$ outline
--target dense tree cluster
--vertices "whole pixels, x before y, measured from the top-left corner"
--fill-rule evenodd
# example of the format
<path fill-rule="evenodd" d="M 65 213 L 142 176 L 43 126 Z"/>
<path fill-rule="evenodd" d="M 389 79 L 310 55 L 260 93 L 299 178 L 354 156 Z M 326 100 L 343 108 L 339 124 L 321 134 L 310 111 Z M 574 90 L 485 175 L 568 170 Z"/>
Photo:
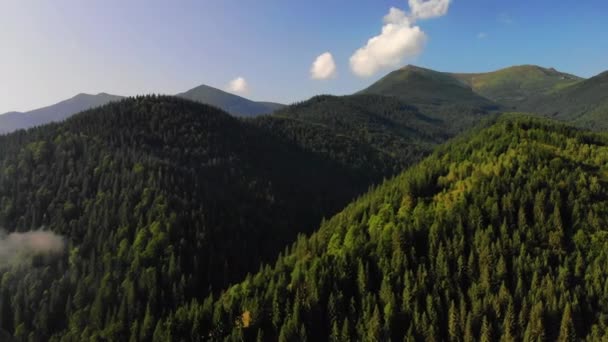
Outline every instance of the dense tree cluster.
<path fill-rule="evenodd" d="M 323 155 L 350 168 L 364 169 L 367 174 L 371 171 L 378 175 L 393 175 L 402 171 L 404 167 L 430 153 L 437 144 L 442 142 L 455 134 L 447 129 L 444 122 L 427 117 L 419 112 L 416 108 L 405 104 L 397 99 L 376 95 L 359 95 L 338 97 L 325 95 L 313 97 L 309 100 L 284 108 L 269 116 L 264 116 L 252 119 L 250 123 L 266 130 L 268 134 L 277 135 L 294 142 L 303 148 Z"/>
<path fill-rule="evenodd" d="M 67 252 L 54 262 L 0 270 L 0 328 L 20 340 L 149 340 L 157 327 L 157 322 L 179 306 L 221 290 L 259 268 L 260 264 L 274 260 L 281 250 L 299 234 L 312 232 L 322 218 L 331 216 L 359 194 L 422 154 L 415 154 L 410 161 L 377 151 L 374 147 L 328 130 L 312 133 L 307 125 L 292 125 L 285 119 L 267 119 L 262 123 L 236 119 L 211 107 L 172 97 L 147 96 L 129 99 L 77 115 L 65 122 L 0 137 L 0 228 L 20 232 L 44 228 L 62 235 L 67 239 Z M 283 128 L 273 134 L 274 120 Z"/>
<path fill-rule="evenodd" d="M 342 212 L 322 224 L 320 230 L 309 238 L 303 237 L 285 251 L 273 267 L 267 266 L 219 296 L 209 295 L 207 299 L 182 306 L 156 326 L 155 339 L 198 340 L 360 341 L 407 340 L 491 341 L 542 340 L 574 341 L 583 338 L 596 341 L 608 337 L 608 271 L 605 266 L 608 255 L 608 233 L 605 213 L 608 209 L 608 138 L 546 121 L 516 116 L 503 118 L 490 127 L 469 134 L 441 148 L 419 164 L 352 203 Z"/>

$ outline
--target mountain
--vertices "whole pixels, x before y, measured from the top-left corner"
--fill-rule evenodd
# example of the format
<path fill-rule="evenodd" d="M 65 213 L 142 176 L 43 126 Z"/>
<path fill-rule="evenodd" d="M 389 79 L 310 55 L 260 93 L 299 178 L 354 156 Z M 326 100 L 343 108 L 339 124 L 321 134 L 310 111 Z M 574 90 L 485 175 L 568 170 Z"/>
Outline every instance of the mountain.
<path fill-rule="evenodd" d="M 534 112 L 557 119 L 571 122 L 581 127 L 599 130 L 604 130 L 608 129 L 608 71 L 596 76 L 576 83 L 534 100 L 526 103 L 525 109 L 530 112 Z"/>
<path fill-rule="evenodd" d="M 490 126 L 464 135 L 436 151 L 432 156 L 353 202 L 340 213 L 323 223 L 315 235 L 300 238 L 271 266 L 265 266 L 222 294 L 183 306 L 157 325 L 157 337 L 166 339 L 255 340 L 303 341 L 396 340 L 603 340 L 608 334 L 603 318 L 608 312 L 608 299 L 603 280 L 608 276 L 604 261 L 607 257 L 608 235 L 605 213 L 608 208 L 606 173 L 608 160 L 608 137 L 580 131 L 574 128 L 545 120 L 518 116 L 506 116 Z"/>
<path fill-rule="evenodd" d="M 472 88 L 473 91 L 480 95 L 509 107 L 514 108 L 518 108 L 526 102 L 535 99 L 544 95 L 553 93 L 559 90 L 584 80 L 577 76 L 561 72 L 551 68 L 545 68 L 533 65 L 522 65 L 520 66 L 514 66 L 487 73 L 454 73 L 448 74 L 465 83 Z"/>
<path fill-rule="evenodd" d="M 275 120 L 281 119 L 299 122 L 304 122 L 315 127 L 328 129 L 337 136 L 346 137 L 354 141 L 361 142 L 373 148 L 380 153 L 384 153 L 402 161 L 400 169 L 406 164 L 410 163 L 413 156 L 429 152 L 435 145 L 448 139 L 451 135 L 443 130 L 438 121 L 425 116 L 414 107 L 407 105 L 395 98 L 375 95 L 330 96 L 323 95 L 314 97 L 309 100 L 286 107 L 276 112 L 272 116 L 259 118 L 253 121 Z"/>
<path fill-rule="evenodd" d="M 207 104 L 217 107 L 233 115 L 245 117 L 271 113 L 276 110 L 283 107 L 284 105 L 275 103 L 265 102 L 255 102 L 239 96 L 225 92 L 221 90 L 205 85 L 202 85 L 175 96 Z"/>
<path fill-rule="evenodd" d="M 79 112 L 104 105 L 110 102 L 121 100 L 124 97 L 103 93 L 93 95 L 81 93 L 69 99 L 50 106 L 22 113 L 20 112 L 11 112 L 0 115 L 0 134 L 6 134 L 21 129 L 25 129 L 46 124 L 52 122 L 59 122 Z M 271 113 L 286 106 L 285 105 L 271 102 L 256 102 L 204 85 L 202 85 L 186 92 L 175 95 L 183 98 L 211 105 L 217 107 L 237 116 L 254 116 Z"/>
<path fill-rule="evenodd" d="M 75 115 L 65 121 L 7 135 L 0 137 L 0 224 L 10 233 L 23 234 L 41 229 L 55 234 L 65 241 L 65 252 L 56 258 L 45 255 L 18 254 L 19 263 L 0 264 L 0 326 L 19 340 L 87 340 L 92 339 L 123 340 L 149 340 L 155 331 L 156 321 L 193 300 L 201 300 L 242 279 L 247 273 L 257 271 L 261 263 L 273 261 L 298 234 L 311 232 L 324 217 L 330 217 L 357 196 L 395 172 L 397 163 L 405 163 L 404 156 L 399 160 L 365 143 L 341 135 L 329 127 L 318 129 L 316 123 L 284 118 L 237 119 L 214 107 L 174 97 L 146 96 L 126 99 Z"/>
<path fill-rule="evenodd" d="M 316 96 L 308 100 L 288 106 L 269 115 L 251 119 L 251 123 L 267 130 L 268 134 L 277 134 L 296 143 L 304 149 L 321 154 L 335 161 L 351 167 L 359 167 L 380 177 L 393 176 L 430 153 L 435 147 L 481 121 L 491 118 L 492 114 L 484 111 L 454 110 L 437 115 L 437 111 L 421 111 L 418 107 L 410 105 L 395 97 L 367 94 L 359 94 L 347 96 Z"/>
<path fill-rule="evenodd" d="M 119 100 L 123 97 L 103 93 L 95 95 L 85 94 L 79 94 L 69 99 L 50 106 L 22 113 L 18 112 L 10 112 L 0 116 L 0 134 L 8 133 L 20 129 L 25 129 L 46 124 L 52 122 L 57 122 L 62 121 L 74 114 L 85 110 L 104 105 L 110 102 Z"/>
<path fill-rule="evenodd" d="M 497 104 L 475 93 L 469 85 L 447 73 L 440 72 L 411 65 L 405 67 L 390 73 L 359 93 L 362 94 L 373 94 L 396 97 L 405 102 L 412 105 L 439 106 L 464 106 L 485 109 L 495 109 Z"/>

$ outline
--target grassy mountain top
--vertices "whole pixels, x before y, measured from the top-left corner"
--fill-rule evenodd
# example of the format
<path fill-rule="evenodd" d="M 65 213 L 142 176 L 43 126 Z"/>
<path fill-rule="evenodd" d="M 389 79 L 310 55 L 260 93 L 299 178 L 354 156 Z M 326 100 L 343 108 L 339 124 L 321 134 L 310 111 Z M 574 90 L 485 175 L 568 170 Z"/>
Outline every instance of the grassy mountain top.
<path fill-rule="evenodd" d="M 251 116 L 255 116 L 263 114 L 268 114 L 281 107 L 284 105 L 273 103 L 252 101 L 243 97 L 236 95 L 205 85 L 201 85 L 175 96 L 207 104 L 217 107 L 233 115 L 246 117 Z"/>
<path fill-rule="evenodd" d="M 185 336 L 209 336 L 214 339 L 329 340 L 538 340 L 574 340 L 581 338 L 600 340 L 608 335 L 602 316 L 608 314 L 608 300 L 602 280 L 608 276 L 604 263 L 608 242 L 604 213 L 608 208 L 607 190 L 608 138 L 545 120 L 511 115 L 499 120 L 492 126 L 459 138 L 419 164 L 364 196 L 322 225 L 319 232 L 308 238 L 302 237 L 271 267 L 267 267 L 219 296 L 182 307 L 159 327 L 158 336 L 177 338 Z"/>
<path fill-rule="evenodd" d="M 449 105 L 461 105 L 472 106 L 481 108 L 490 107 L 496 107 L 495 103 L 474 93 L 468 85 L 446 73 L 439 72 L 415 66 L 410 65 L 390 73 L 369 87 L 360 92 L 362 94 L 373 94 L 396 97 L 412 105 L 430 105 L 434 106 Z"/>
<path fill-rule="evenodd" d="M 565 73 L 560 72 L 552 68 L 545 68 L 533 65 L 522 65 L 518 66 L 514 66 L 487 73 L 455 73 L 450 75 L 468 84 L 476 93 L 500 103 L 513 107 L 515 107 L 528 100 L 536 97 L 554 92 L 574 84 L 582 80 L 580 77 Z"/>
<path fill-rule="evenodd" d="M 603 130 L 608 129 L 608 72 L 605 72 L 591 78 L 581 81 L 552 93 L 529 102 L 525 104 L 525 109 L 529 111 L 534 112 L 561 120 L 572 122 L 578 126 L 598 130 Z"/>

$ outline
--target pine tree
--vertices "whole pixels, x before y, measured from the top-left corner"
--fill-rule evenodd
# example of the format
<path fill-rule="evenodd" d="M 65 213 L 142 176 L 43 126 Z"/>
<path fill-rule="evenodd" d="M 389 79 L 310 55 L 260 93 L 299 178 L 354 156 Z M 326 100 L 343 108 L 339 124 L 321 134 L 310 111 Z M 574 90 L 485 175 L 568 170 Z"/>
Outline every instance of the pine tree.
<path fill-rule="evenodd" d="M 492 327 L 488 320 L 486 316 L 484 316 L 482 321 L 482 325 L 480 335 L 480 342 L 489 342 L 493 341 L 492 332 Z"/>
<path fill-rule="evenodd" d="M 568 303 L 565 308 L 562 316 L 559 336 L 558 339 L 559 342 L 572 342 L 577 340 L 575 330 L 572 319 L 572 314 L 571 305 Z"/>
<path fill-rule="evenodd" d="M 450 341 L 460 341 L 462 334 L 460 326 L 460 320 L 458 314 L 458 310 L 457 310 L 454 302 L 452 301 L 449 308 L 448 317 L 448 332 Z"/>
<path fill-rule="evenodd" d="M 516 340 L 513 334 L 515 330 L 515 318 L 514 314 L 513 305 L 510 301 L 505 315 L 502 326 L 502 333 L 500 341 L 503 342 L 513 342 Z"/>
<path fill-rule="evenodd" d="M 380 315 L 380 311 L 376 304 L 371 318 L 368 324 L 367 335 L 367 341 L 372 342 L 378 341 L 382 341 L 382 324 Z"/>

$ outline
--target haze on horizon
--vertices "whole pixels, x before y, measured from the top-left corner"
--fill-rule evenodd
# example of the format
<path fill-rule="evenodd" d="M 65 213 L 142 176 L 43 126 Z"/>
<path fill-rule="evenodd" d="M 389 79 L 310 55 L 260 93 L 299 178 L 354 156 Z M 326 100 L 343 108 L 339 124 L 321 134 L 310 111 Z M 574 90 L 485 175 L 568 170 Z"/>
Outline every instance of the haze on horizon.
<path fill-rule="evenodd" d="M 608 4 L 600 0 L 577 3 L 558 3 L 547 0 L 536 1 L 432 0 L 363 0 L 354 4 L 342 0 L 329 2 L 313 1 L 298 3 L 279 1 L 230 0 L 197 2 L 138 1 L 122 2 L 117 0 L 89 2 L 70 0 L 55 1 L 30 0 L 0 2 L 0 41 L 3 45 L 0 57 L 0 73 L 4 81 L 0 87 L 0 112 L 25 111 L 55 103 L 80 93 L 130 95 L 149 93 L 176 94 L 202 83 L 254 99 L 287 103 L 305 99 L 319 93 L 346 94 L 363 88 L 391 70 L 409 63 L 444 71 L 467 72 L 488 71 L 519 64 L 536 64 L 585 77 L 592 76 L 607 69 L 608 46 L 596 32 L 605 32 L 608 26 L 604 18 Z"/>

